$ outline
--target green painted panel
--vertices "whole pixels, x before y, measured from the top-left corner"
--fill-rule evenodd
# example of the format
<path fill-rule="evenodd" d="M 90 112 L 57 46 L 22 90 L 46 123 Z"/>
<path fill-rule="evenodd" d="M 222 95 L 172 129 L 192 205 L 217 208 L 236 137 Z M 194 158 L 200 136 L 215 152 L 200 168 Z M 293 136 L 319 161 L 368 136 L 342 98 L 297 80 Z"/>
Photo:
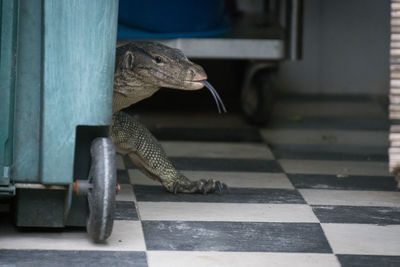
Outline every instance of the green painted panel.
<path fill-rule="evenodd" d="M 40 140 L 40 129 L 41 83 L 41 40 L 42 24 L 41 20 L 42 0 L 20 0 L 19 7 L 18 40 L 17 77 L 15 92 L 14 139 L 14 161 L 13 180 L 17 182 L 39 182 L 39 162 Z"/>
<path fill-rule="evenodd" d="M 109 125 L 111 120 L 111 108 L 117 22 L 117 13 L 118 1 L 112 0 L 83 1 L 77 0 L 62 1 L 54 0 L 45 0 L 43 10 L 44 14 L 43 59 L 42 117 L 41 154 L 41 182 L 47 184 L 64 184 L 72 182 L 75 135 L 75 129 L 77 125 Z"/>
<path fill-rule="evenodd" d="M 9 172 L 12 164 L 13 122 L 13 112 L 15 72 L 17 29 L 18 0 L 7 0 L 5 1 L 0 1 L 0 85 L 0 185 L 7 185 L 10 179 Z"/>

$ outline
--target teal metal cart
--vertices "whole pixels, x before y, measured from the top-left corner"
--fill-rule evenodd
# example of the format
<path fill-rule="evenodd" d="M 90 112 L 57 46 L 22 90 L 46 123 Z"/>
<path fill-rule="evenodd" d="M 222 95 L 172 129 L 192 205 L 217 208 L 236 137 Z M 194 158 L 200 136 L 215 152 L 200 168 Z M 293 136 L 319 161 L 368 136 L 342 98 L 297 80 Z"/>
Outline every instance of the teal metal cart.
<path fill-rule="evenodd" d="M 112 0 L 83 1 L 77 0 L 60 1 L 55 0 L 0 0 L 0 67 L 0 197 L 12 197 L 16 216 L 16 225 L 23 227 L 47 227 L 86 226 L 89 234 L 94 241 L 104 241 L 111 233 L 115 206 L 116 174 L 114 161 L 115 155 L 113 145 L 107 137 L 111 118 L 112 93 L 116 38 L 118 1 Z"/>

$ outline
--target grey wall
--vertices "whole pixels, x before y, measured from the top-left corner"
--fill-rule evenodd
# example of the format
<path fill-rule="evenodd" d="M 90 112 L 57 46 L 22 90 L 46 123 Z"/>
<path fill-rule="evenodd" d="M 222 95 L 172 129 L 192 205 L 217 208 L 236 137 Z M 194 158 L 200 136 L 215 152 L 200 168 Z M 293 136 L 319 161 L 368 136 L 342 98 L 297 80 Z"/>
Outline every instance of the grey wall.
<path fill-rule="evenodd" d="M 389 85 L 389 51 L 390 29 L 390 0 L 305 0 L 303 60 L 294 62 L 286 61 L 280 64 L 278 83 L 280 91 L 287 91 L 303 93 L 372 94 L 387 94 Z"/>

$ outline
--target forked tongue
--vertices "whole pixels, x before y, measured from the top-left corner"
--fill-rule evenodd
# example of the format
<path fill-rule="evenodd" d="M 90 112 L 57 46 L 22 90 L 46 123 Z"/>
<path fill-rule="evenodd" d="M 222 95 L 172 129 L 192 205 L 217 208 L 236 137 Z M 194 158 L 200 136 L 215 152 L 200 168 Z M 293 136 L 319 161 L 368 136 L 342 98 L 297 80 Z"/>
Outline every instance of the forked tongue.
<path fill-rule="evenodd" d="M 221 106 L 224 113 L 228 112 L 227 111 L 219 95 L 215 89 L 207 80 L 202 80 L 204 81 L 201 81 L 204 85 L 211 93 L 216 103 L 218 110 L 218 111 L 221 115 Z"/>

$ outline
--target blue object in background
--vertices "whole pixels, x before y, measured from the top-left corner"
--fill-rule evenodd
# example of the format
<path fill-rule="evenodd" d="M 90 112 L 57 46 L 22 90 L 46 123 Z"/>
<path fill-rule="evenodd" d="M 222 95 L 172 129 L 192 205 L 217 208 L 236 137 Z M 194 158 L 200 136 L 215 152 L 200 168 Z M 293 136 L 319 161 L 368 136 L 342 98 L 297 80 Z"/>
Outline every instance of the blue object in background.
<path fill-rule="evenodd" d="M 154 0 L 143 1 L 137 0 L 120 0 L 119 7 L 119 18 L 118 39 L 135 38 L 148 39 L 155 38 L 164 39 L 168 38 L 189 37 L 206 37 L 222 35 L 229 31 L 230 27 L 230 20 L 225 9 L 224 0 L 194 0 L 190 1 L 184 0 L 170 0 L 172 1 Z"/>
<path fill-rule="evenodd" d="M 118 39 L 162 39 L 185 38 L 190 38 L 211 37 L 220 36 L 228 32 L 230 28 L 227 24 L 213 30 L 194 32 L 179 32 L 161 33 L 157 33 L 140 30 L 119 24 L 118 27 Z"/>

